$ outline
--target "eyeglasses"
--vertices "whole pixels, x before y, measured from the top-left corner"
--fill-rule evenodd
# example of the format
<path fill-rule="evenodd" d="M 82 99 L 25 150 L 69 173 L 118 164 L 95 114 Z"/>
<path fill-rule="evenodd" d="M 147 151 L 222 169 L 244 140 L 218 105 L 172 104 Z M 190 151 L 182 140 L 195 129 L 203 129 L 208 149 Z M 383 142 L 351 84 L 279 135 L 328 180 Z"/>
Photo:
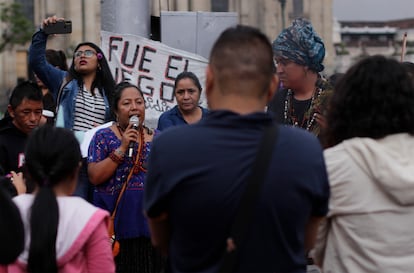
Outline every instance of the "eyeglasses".
<path fill-rule="evenodd" d="M 74 57 L 77 58 L 81 57 L 83 55 L 88 58 L 93 57 L 91 56 L 96 55 L 96 52 L 92 50 L 86 50 L 84 51 L 77 51 L 74 53 Z"/>
<path fill-rule="evenodd" d="M 294 62 L 286 58 L 278 58 L 274 57 L 274 63 L 276 67 L 279 65 L 286 66 Z"/>

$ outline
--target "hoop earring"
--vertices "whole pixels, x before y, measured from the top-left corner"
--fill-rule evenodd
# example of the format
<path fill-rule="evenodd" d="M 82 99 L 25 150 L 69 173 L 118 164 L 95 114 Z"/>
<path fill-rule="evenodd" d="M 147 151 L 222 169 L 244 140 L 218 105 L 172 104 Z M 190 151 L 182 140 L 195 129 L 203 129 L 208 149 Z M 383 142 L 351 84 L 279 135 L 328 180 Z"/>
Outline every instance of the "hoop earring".
<path fill-rule="evenodd" d="M 97 53 L 96 55 L 98 60 L 101 60 L 103 58 L 103 54 L 101 53 Z"/>

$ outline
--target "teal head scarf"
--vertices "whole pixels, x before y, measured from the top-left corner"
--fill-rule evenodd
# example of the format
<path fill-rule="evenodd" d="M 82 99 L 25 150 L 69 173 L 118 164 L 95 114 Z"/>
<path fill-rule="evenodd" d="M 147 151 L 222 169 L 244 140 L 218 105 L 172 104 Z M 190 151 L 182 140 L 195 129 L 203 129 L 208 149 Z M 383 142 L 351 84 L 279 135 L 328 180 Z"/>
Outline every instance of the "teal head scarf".
<path fill-rule="evenodd" d="M 320 72 L 323 71 L 324 67 L 322 63 L 325 55 L 325 47 L 322 40 L 314 30 L 311 23 L 302 18 L 300 18 L 293 21 L 292 25 L 282 31 L 272 44 L 275 57 L 281 57 L 289 59 L 298 64 L 303 65 L 316 72 Z"/>

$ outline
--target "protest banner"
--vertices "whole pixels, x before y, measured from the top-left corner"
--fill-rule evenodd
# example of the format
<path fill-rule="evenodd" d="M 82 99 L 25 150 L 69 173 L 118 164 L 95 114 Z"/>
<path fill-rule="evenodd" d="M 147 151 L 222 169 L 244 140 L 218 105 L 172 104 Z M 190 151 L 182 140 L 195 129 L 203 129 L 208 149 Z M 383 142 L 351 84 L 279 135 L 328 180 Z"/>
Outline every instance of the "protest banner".
<path fill-rule="evenodd" d="M 203 86 L 205 82 L 205 70 L 209 61 L 201 56 L 188 52 L 170 47 L 162 43 L 138 36 L 129 34 L 121 34 L 104 31 L 101 31 L 101 47 L 106 56 L 112 73 L 116 82 L 128 81 L 138 86 L 144 94 L 146 105 L 146 115 L 145 124 L 151 128 L 156 128 L 157 124 L 158 118 L 162 113 L 174 107 L 176 104 L 173 94 L 174 81 L 177 75 L 183 71 L 190 71 L 197 75 Z M 200 104 L 206 108 L 206 102 L 203 91 Z"/>

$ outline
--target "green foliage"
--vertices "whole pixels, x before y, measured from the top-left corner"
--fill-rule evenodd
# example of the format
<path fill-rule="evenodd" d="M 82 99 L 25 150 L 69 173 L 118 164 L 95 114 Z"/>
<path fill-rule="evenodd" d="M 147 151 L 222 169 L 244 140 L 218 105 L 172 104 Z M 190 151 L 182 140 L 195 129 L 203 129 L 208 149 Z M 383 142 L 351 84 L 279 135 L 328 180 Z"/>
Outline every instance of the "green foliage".
<path fill-rule="evenodd" d="M 34 31 L 34 26 L 32 22 L 25 16 L 22 10 L 22 6 L 18 3 L 14 2 L 12 3 L 0 3 L 0 13 L 1 31 L 0 52 L 11 48 L 15 45 L 23 45 L 30 40 L 32 35 Z"/>

